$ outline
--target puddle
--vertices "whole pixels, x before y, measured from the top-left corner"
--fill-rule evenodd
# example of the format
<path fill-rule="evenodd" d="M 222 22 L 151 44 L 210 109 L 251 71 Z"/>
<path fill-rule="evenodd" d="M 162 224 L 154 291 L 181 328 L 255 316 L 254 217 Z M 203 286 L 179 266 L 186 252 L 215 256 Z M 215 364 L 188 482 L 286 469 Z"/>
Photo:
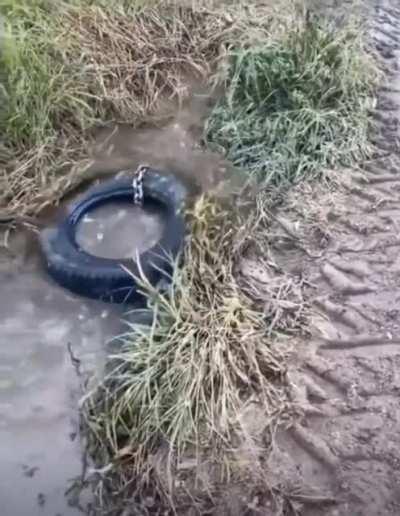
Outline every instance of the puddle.
<path fill-rule="evenodd" d="M 193 92 L 191 96 L 177 112 L 176 106 L 164 108 L 162 116 L 148 125 L 137 128 L 133 128 L 127 125 L 120 125 L 110 128 L 101 129 L 97 134 L 95 144 L 91 152 L 93 163 L 84 175 L 90 179 L 104 178 L 125 169 L 134 170 L 141 164 L 168 171 L 178 176 L 186 185 L 191 192 L 197 193 L 219 189 L 220 185 L 228 178 L 232 180 L 232 167 L 219 153 L 204 149 L 199 143 L 202 137 L 205 120 L 210 113 L 218 93 L 210 93 L 206 86 L 199 85 Z"/>
<path fill-rule="evenodd" d="M 134 258 L 137 252 L 142 252 L 154 246 L 162 235 L 163 225 L 156 206 L 143 208 L 127 203 L 108 203 L 91 211 L 83 217 L 78 226 L 76 236 L 76 241 L 81 248 L 93 255 L 105 258 Z"/>
<path fill-rule="evenodd" d="M 64 493 L 82 472 L 82 456 L 77 423 L 77 403 L 80 395 L 79 384 L 68 349 L 68 343 L 86 371 L 101 371 L 106 357 L 106 343 L 122 330 L 121 307 L 79 298 L 51 282 L 43 271 L 37 252 L 17 233 L 17 245 L 13 258 L 0 248 L 0 279 L 3 296 L 0 308 L 0 329 L 2 340 L 0 349 L 0 484 L 1 516 L 76 516 L 83 513 L 69 505 Z M 162 129 L 152 128 L 134 129 L 122 126 L 100 132 L 93 153 L 93 166 L 87 172 L 88 180 L 109 176 L 125 168 L 134 169 L 141 163 L 173 172 L 197 191 L 209 190 L 219 184 L 227 172 L 227 165 L 218 154 L 205 152 L 197 145 L 209 99 L 203 95 L 195 95 L 189 107 L 183 109 Z M 137 248 L 143 250 L 160 237 L 162 224 L 154 212 L 119 205 L 100 207 L 80 223 L 77 237 L 79 245 L 93 254 L 110 258 L 132 256 Z"/>
<path fill-rule="evenodd" d="M 51 282 L 42 271 L 38 260 L 33 251 L 29 250 L 30 257 L 22 266 L 3 259 L 0 270 L 0 280 L 2 288 L 2 302 L 0 306 L 0 329 L 1 335 L 0 362 L 0 495 L 2 516 L 75 516 L 82 513 L 76 508 L 70 506 L 64 494 L 71 484 L 82 472 L 82 455 L 79 438 L 77 415 L 77 402 L 80 396 L 79 383 L 68 349 L 69 343 L 75 357 L 81 360 L 83 372 L 101 370 L 104 362 L 106 342 L 121 331 L 121 308 L 76 297 Z"/>

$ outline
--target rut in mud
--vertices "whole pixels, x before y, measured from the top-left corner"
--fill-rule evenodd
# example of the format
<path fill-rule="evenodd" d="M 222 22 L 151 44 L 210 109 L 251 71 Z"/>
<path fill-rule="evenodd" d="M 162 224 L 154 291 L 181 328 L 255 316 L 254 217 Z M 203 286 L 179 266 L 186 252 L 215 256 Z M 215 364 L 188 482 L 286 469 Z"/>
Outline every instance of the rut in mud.
<path fill-rule="evenodd" d="M 302 415 L 292 428 L 278 434 L 268 465 L 271 474 L 284 491 L 299 494 L 295 513 L 309 516 L 326 515 L 361 516 L 396 515 L 400 513 L 400 411 L 398 398 L 400 387 L 400 161 L 399 131 L 400 105 L 400 8 L 395 1 L 377 2 L 373 16 L 373 39 L 385 70 L 385 84 L 379 92 L 376 110 L 373 116 L 375 141 L 381 152 L 377 159 L 365 164 L 358 170 L 344 171 L 337 186 L 329 191 L 319 186 L 295 188 L 280 214 L 292 223 L 308 248 L 313 250 L 309 255 L 276 249 L 277 254 L 288 270 L 307 279 L 313 301 L 314 315 L 310 338 L 298 343 L 296 359 L 288 372 L 291 395 Z"/>

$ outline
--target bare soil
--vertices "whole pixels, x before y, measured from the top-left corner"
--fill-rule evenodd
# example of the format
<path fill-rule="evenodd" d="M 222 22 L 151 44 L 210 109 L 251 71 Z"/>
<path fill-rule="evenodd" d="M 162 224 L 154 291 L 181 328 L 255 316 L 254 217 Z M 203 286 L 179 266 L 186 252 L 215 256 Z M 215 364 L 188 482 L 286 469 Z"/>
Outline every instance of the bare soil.
<path fill-rule="evenodd" d="M 299 415 L 289 429 L 281 429 L 274 437 L 271 454 L 267 463 L 267 475 L 273 488 L 289 497 L 289 512 L 309 516 L 383 516 L 400 514 L 400 407 L 399 402 L 400 376 L 400 257 L 400 164 L 398 131 L 400 110 L 400 7 L 396 1 L 378 1 L 375 6 L 372 35 L 386 75 L 386 82 L 379 91 L 376 110 L 373 114 L 374 139 L 379 149 L 379 157 L 357 169 L 342 171 L 330 185 L 304 186 L 293 189 L 284 205 L 277 213 L 276 235 L 273 246 L 274 258 L 288 273 L 302 278 L 308 284 L 307 295 L 313 310 L 309 336 L 296 340 L 297 350 L 287 373 L 289 393 Z M 265 505 L 258 513 L 266 514 Z M 274 514 L 282 513 L 276 508 Z"/>

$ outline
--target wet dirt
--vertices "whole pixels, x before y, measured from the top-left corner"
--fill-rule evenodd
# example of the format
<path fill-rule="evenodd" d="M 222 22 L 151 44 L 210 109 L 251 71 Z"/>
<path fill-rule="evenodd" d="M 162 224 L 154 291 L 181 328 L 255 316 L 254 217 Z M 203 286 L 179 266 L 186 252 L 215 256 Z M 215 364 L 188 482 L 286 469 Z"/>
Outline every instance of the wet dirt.
<path fill-rule="evenodd" d="M 80 248 L 98 257 L 119 259 L 126 258 L 135 258 L 137 254 L 153 247 L 161 237 L 163 230 L 163 224 L 156 206 L 143 208 L 126 203 L 108 203 L 97 208 L 84 216 L 77 227 L 76 240 Z"/>
<path fill-rule="evenodd" d="M 297 414 L 294 424 L 275 435 L 266 467 L 270 485 L 290 501 L 286 507 L 290 514 L 309 516 L 390 516 L 400 514 L 400 421 L 399 400 L 400 378 L 400 279 L 400 152 L 398 131 L 400 116 L 400 9 L 396 1 L 374 1 L 371 32 L 382 66 L 386 72 L 384 84 L 378 93 L 377 108 L 373 114 L 374 130 L 373 137 L 378 149 L 377 158 L 354 169 L 340 172 L 329 186 L 305 185 L 293 188 L 278 214 L 299 238 L 284 246 L 275 238 L 273 259 L 290 274 L 303 278 L 309 286 L 307 296 L 313 309 L 308 339 L 300 336 L 294 341 L 296 352 L 287 373 L 288 389 Z M 302 252 L 297 245 L 299 240 L 308 253 Z"/>
<path fill-rule="evenodd" d="M 0 274 L 2 300 L 0 307 L 0 329 L 2 340 L 0 352 L 0 495 L 2 516 L 57 516 L 74 516 L 81 513 L 71 492 L 67 497 L 65 493 L 82 473 L 82 450 L 79 435 L 77 405 L 81 395 L 80 382 L 72 358 L 80 361 L 81 375 L 102 370 L 107 341 L 121 330 L 121 308 L 76 297 L 54 284 L 46 277 L 32 237 L 19 232 L 9 243 L 9 252 L 1 251 Z M 80 500 L 83 506 L 91 498 Z"/>

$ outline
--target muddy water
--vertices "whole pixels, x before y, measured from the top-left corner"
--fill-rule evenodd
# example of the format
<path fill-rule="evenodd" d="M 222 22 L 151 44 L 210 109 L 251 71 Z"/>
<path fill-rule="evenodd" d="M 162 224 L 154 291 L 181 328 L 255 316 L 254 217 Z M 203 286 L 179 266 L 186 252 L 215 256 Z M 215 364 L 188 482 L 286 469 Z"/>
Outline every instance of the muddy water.
<path fill-rule="evenodd" d="M 82 451 L 78 432 L 77 404 L 82 393 L 80 386 L 82 379 L 73 364 L 73 358 L 80 360 L 80 373 L 84 375 L 101 371 L 106 357 L 107 343 L 123 329 L 123 309 L 118 306 L 80 298 L 57 286 L 46 276 L 35 241 L 20 233 L 10 244 L 10 251 L 0 250 L 0 280 L 2 296 L 0 306 L 0 486 L 1 516 L 73 516 L 81 513 L 76 506 L 71 505 L 71 496 L 64 494 L 82 472 Z M 125 258 L 152 246 L 160 237 L 163 225 L 154 209 L 142 209 L 129 204 L 110 204 L 96 209 L 83 219 L 78 228 L 78 241 L 83 248 L 95 255 L 111 258 Z"/>
<path fill-rule="evenodd" d="M 132 204 L 108 203 L 97 208 L 84 216 L 78 226 L 76 237 L 77 242 L 81 248 L 93 255 L 105 258 L 132 258 L 137 254 L 153 247 L 161 237 L 163 225 L 156 208 L 142 208 Z"/>
<path fill-rule="evenodd" d="M 82 373 L 100 370 L 105 356 L 106 342 L 121 330 L 121 308 L 79 298 L 53 284 L 46 276 L 36 253 L 32 248 L 26 253 L 26 241 L 19 234 L 19 241 L 15 245 L 15 258 L 1 250 L 0 257 L 1 302 L 0 307 L 0 489 L 1 516 L 74 516 L 81 513 L 76 507 L 70 506 L 71 498 L 65 496 L 65 492 L 82 472 L 82 456 L 77 423 L 77 402 L 81 393 L 79 385 L 80 381 L 72 364 L 68 344 L 76 358 L 81 361 Z M 20 260 L 25 253 L 29 259 Z"/>
<path fill-rule="evenodd" d="M 81 513 L 64 493 L 82 472 L 82 452 L 77 423 L 77 406 L 80 395 L 80 381 L 71 362 L 69 344 L 84 373 L 101 371 L 106 357 L 106 343 L 123 329 L 120 307 L 78 298 L 54 284 L 45 274 L 36 247 L 20 232 L 17 238 L 11 241 L 11 253 L 1 246 L 4 235 L 0 235 L 0 332 L 1 337 L 0 356 L 0 516 L 76 516 Z M 207 107 L 208 97 L 201 94 L 194 97 L 189 107 L 180 110 L 163 128 L 134 129 L 127 127 L 119 127 L 101 132 L 92 154 L 94 161 L 87 179 L 101 178 L 142 163 L 174 172 L 196 189 L 207 190 L 216 186 L 226 173 L 226 163 L 216 154 L 204 152 L 197 144 Z M 143 212 L 131 206 L 108 207 L 104 206 L 91 213 L 78 227 L 78 243 L 90 253 L 105 257 L 125 257 L 151 246 L 162 232 L 162 223 L 152 211 Z"/>
<path fill-rule="evenodd" d="M 124 125 L 104 129 L 98 132 L 96 139 L 96 143 L 91 152 L 93 164 L 86 173 L 88 178 L 100 178 L 114 174 L 124 169 L 134 170 L 140 163 L 176 174 L 188 187 L 190 191 L 195 192 L 208 191 L 212 190 L 225 195 L 227 191 L 227 177 L 232 183 L 231 166 L 219 153 L 206 150 L 199 144 L 202 137 L 205 120 L 210 113 L 218 93 L 209 93 L 205 87 L 199 86 L 193 93 L 186 103 L 176 110 L 176 106 L 164 106 L 158 118 L 147 125 L 139 128 L 134 128 Z"/>

